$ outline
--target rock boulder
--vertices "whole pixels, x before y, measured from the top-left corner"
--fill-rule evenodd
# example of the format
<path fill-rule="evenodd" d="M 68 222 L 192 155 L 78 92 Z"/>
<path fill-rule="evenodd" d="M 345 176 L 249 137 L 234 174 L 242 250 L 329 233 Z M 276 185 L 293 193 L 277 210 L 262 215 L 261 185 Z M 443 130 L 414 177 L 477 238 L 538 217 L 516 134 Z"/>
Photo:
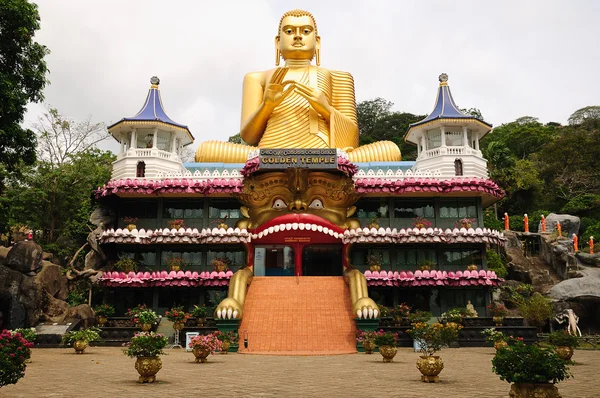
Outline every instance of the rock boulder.
<path fill-rule="evenodd" d="M 26 274 L 32 274 L 36 272 L 41 268 L 43 252 L 42 247 L 33 241 L 21 241 L 12 246 L 6 257 L 5 265 L 14 270 Z"/>
<path fill-rule="evenodd" d="M 580 221 L 579 217 L 564 214 L 560 214 L 550 213 L 546 218 L 547 232 L 552 232 L 556 230 L 556 221 L 560 222 L 562 232 L 565 232 L 569 238 L 574 234 L 578 234 L 580 226 Z"/>

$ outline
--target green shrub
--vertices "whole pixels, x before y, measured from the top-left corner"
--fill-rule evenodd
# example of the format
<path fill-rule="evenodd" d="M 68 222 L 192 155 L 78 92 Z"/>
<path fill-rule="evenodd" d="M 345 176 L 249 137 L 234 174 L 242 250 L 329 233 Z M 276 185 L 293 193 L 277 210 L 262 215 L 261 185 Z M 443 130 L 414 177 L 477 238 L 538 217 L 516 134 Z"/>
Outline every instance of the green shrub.
<path fill-rule="evenodd" d="M 549 344 L 556 346 L 565 346 L 574 348 L 579 345 L 579 339 L 575 336 L 570 334 L 564 330 L 561 330 L 550 333 L 547 340 Z"/>
<path fill-rule="evenodd" d="M 531 297 L 520 304 L 519 309 L 522 315 L 527 321 L 529 325 L 536 326 L 540 329 L 546 324 L 546 321 L 552 318 L 554 314 L 553 306 L 550 301 L 539 293 L 534 293 Z"/>
<path fill-rule="evenodd" d="M 87 300 L 84 292 L 74 289 L 76 290 L 73 290 L 69 291 L 67 301 L 68 302 L 70 306 L 74 307 L 87 302 Z"/>
<path fill-rule="evenodd" d="M 554 349 L 541 347 L 533 345 L 526 345 L 520 341 L 516 341 L 511 343 L 508 347 L 498 349 L 492 361 L 492 370 L 501 377 L 499 379 L 512 383 L 556 383 L 565 380 L 571 376 L 568 369 L 567 362 L 559 358 Z"/>
<path fill-rule="evenodd" d="M 497 219 L 495 214 L 493 210 L 493 208 L 489 208 L 483 211 L 484 228 L 489 228 L 495 230 L 502 231 L 504 228 L 504 223 L 502 219 Z"/>
<path fill-rule="evenodd" d="M 469 315 L 468 311 L 464 308 L 460 307 L 455 307 L 441 314 L 441 318 L 445 321 L 450 322 L 460 323 L 463 317 L 465 317 Z"/>
<path fill-rule="evenodd" d="M 6 330 L 0 331 L 0 387 L 12 384 L 16 384 L 19 379 L 23 377 L 26 367 L 25 361 L 30 358 L 33 343 L 28 341 L 19 334 Z"/>
<path fill-rule="evenodd" d="M 378 334 L 375 337 L 374 341 L 376 345 L 380 347 L 383 346 L 396 346 L 398 338 L 398 334 L 397 333 L 385 332 L 382 330 L 376 333 Z"/>
<path fill-rule="evenodd" d="M 124 353 L 130 357 L 152 357 L 164 354 L 163 350 L 166 346 L 168 342 L 167 338 L 164 335 L 152 332 L 140 332 L 135 334 L 129 342 L 125 344 Z"/>
<path fill-rule="evenodd" d="M 417 323 L 413 324 L 413 328 L 407 331 L 415 341 L 419 343 L 421 353 L 428 356 L 432 356 L 444 346 L 448 345 L 458 339 L 459 332 L 463 327 L 459 324 L 452 322 L 448 322 L 447 324 L 443 325 L 439 323 L 428 324 L 424 323 Z"/>
<path fill-rule="evenodd" d="M 137 324 L 154 324 L 157 320 L 158 316 L 157 315 L 154 311 L 150 310 L 144 310 L 146 311 L 141 311 L 134 315 L 134 322 Z"/>
<path fill-rule="evenodd" d="M 486 253 L 487 261 L 487 265 L 488 269 L 494 271 L 498 277 L 503 278 L 507 276 L 508 272 L 505 266 L 505 264 L 500 255 L 496 251 L 492 250 L 487 250 Z"/>
<path fill-rule="evenodd" d="M 94 309 L 96 316 L 102 316 L 109 317 L 113 316 L 115 312 L 115 308 L 111 305 L 107 304 L 103 304 L 96 306 Z"/>
<path fill-rule="evenodd" d="M 100 340 L 100 334 L 101 330 L 95 327 L 91 327 L 91 328 L 74 331 L 68 332 L 64 335 L 63 334 L 62 340 L 64 343 L 69 345 L 74 343 L 76 341 L 83 341 L 88 342 Z"/>
<path fill-rule="evenodd" d="M 416 310 L 414 313 L 409 313 L 408 318 L 411 324 L 414 323 L 427 323 L 432 317 L 432 313 L 427 311 Z"/>
<path fill-rule="evenodd" d="M 34 343 L 37 337 L 36 329 L 34 328 L 18 328 L 13 331 L 13 333 L 18 333 L 22 335 L 20 336 L 29 342 Z"/>
<path fill-rule="evenodd" d="M 209 311 L 209 308 L 205 305 L 200 306 L 196 305 L 195 305 L 192 311 L 192 315 L 197 318 L 204 318 L 208 315 Z"/>

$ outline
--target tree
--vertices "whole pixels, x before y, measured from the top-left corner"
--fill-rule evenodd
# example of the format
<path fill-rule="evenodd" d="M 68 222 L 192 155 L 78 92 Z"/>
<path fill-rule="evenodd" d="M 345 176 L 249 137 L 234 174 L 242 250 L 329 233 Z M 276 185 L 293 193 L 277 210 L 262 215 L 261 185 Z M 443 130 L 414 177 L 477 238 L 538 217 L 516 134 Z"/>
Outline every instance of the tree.
<path fill-rule="evenodd" d="M 244 143 L 241 138 L 241 134 L 240 133 L 236 133 L 238 134 L 229 137 L 228 142 L 240 144 L 244 144 Z"/>
<path fill-rule="evenodd" d="M 568 120 L 569 124 L 571 125 L 590 124 L 590 127 L 597 127 L 600 123 L 600 106 L 588 106 L 578 110 L 571 114 Z"/>
<path fill-rule="evenodd" d="M 43 57 L 50 52 L 46 47 L 34 41 L 33 36 L 40 27 L 40 20 L 37 5 L 30 3 L 25 0 L 0 0 L 0 159 L 0 193 L 2 189 L 2 182 L 7 173 L 15 172 L 21 163 L 32 165 L 35 160 L 35 150 L 36 142 L 35 135 L 30 129 L 24 129 L 19 125 L 22 121 L 28 102 L 38 102 L 44 99 L 42 92 L 47 82 L 46 78 L 47 68 Z"/>
<path fill-rule="evenodd" d="M 54 108 L 47 106 L 47 112 L 40 116 L 34 126 L 38 136 L 38 157 L 43 160 L 53 165 L 62 165 L 73 156 L 81 152 L 87 151 L 109 137 L 106 128 L 103 123 L 92 123 L 91 116 L 81 122 L 77 122 L 66 117 Z"/>
<path fill-rule="evenodd" d="M 468 108 L 463 108 L 462 107 L 461 112 L 467 115 L 473 116 L 478 119 L 482 121 L 484 121 L 485 120 L 481 112 L 478 108 L 472 108 L 466 109 Z"/>
<path fill-rule="evenodd" d="M 389 140 L 397 144 L 400 148 L 403 159 L 415 159 L 417 151 L 416 146 L 405 142 L 403 138 L 410 124 L 423 120 L 424 116 L 403 112 L 395 112 L 391 111 L 393 103 L 382 98 L 375 99 L 361 102 L 357 104 L 357 112 L 359 132 L 359 145 L 363 145 L 383 140 Z"/>

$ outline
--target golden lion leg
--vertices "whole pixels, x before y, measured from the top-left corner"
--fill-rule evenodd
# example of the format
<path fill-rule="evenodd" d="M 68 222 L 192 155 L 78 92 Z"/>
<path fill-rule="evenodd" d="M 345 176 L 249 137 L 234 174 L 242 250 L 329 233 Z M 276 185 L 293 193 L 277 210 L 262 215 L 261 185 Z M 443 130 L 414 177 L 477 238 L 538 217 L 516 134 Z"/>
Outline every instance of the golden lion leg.
<path fill-rule="evenodd" d="M 239 270 L 231 277 L 228 290 L 228 297 L 219 303 L 215 311 L 215 317 L 218 319 L 241 319 L 243 314 L 243 307 L 247 291 L 247 287 L 251 283 L 253 275 L 253 267 L 246 267 Z"/>
<path fill-rule="evenodd" d="M 348 157 L 351 162 L 360 162 L 383 161 L 401 161 L 401 154 L 397 145 L 390 141 L 380 141 L 374 143 L 361 146 L 348 152 Z"/>
<path fill-rule="evenodd" d="M 378 318 L 380 312 L 376 303 L 368 297 L 368 290 L 365 276 L 358 270 L 348 267 L 344 274 L 344 278 L 350 289 L 353 312 L 359 318 L 363 318 L 367 319 L 374 318 Z"/>

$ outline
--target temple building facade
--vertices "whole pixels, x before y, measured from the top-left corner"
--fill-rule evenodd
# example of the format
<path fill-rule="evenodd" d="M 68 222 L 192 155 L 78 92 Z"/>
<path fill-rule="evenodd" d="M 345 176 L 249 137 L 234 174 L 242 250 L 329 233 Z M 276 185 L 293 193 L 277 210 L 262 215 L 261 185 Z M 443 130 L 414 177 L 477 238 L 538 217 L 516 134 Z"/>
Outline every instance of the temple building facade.
<path fill-rule="evenodd" d="M 207 162 L 181 163 L 181 148 L 194 142 L 188 127 L 172 121 L 164 111 L 158 79 L 154 77 L 141 110 L 133 117 L 123 119 L 109 127 L 109 132 L 122 146 L 113 167 L 112 179 L 93 193 L 97 201 L 112 212 L 114 223 L 107 226 L 99 241 L 110 262 L 99 283 L 104 286 L 104 301 L 115 305 L 120 313 L 142 302 L 161 313 L 177 303 L 188 308 L 201 303 L 216 306 L 227 297 L 231 278 L 242 269 L 252 269 L 252 277 L 302 277 L 321 276 L 342 277 L 350 267 L 365 277 L 369 297 L 378 305 L 392 306 L 405 301 L 414 308 L 431 311 L 435 317 L 452 307 L 464 307 L 469 300 L 483 316 L 490 301 L 490 288 L 499 284 L 499 278 L 486 268 L 486 250 L 505 243 L 503 234 L 483 227 L 483 209 L 504 196 L 502 190 L 488 178 L 486 162 L 479 149 L 479 141 L 492 126 L 458 110 L 444 74 L 440 76 L 434 110 L 425 119 L 410 126 L 404 139 L 418 147 L 417 161 L 351 162 L 343 149 L 255 149 L 244 163 Z M 136 269 L 119 269 L 120 260 L 134 259 Z M 234 318 L 234 312 L 223 308 L 222 318 Z M 367 308 L 358 308 L 361 315 L 369 316 Z"/>

